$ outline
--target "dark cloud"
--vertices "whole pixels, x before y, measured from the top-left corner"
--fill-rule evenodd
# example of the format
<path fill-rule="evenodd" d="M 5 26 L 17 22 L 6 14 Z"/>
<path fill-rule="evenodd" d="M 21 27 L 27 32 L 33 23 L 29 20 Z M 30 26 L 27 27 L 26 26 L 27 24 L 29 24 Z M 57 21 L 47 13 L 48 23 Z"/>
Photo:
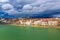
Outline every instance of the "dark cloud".
<path fill-rule="evenodd" d="M 3 0 L 3 1 L 0 1 L 0 5 L 1 7 L 0 8 L 1 10 L 0 11 L 2 11 L 8 13 L 8 15 L 11 15 L 9 17 L 11 16 L 16 18 L 16 17 L 28 17 L 28 16 L 32 18 L 36 17 L 35 18 L 46 18 L 46 17 L 60 17 L 60 0 Z M 12 5 L 9 7 L 9 6 L 7 6 L 9 10 L 6 10 L 7 8 L 5 7 L 5 9 L 4 8 L 2 8 L 2 5 L 4 5 L 4 4 L 9 4 Z M 9 9 L 11 7 L 11 9 Z M 12 6 L 12 7 L 11 7 Z"/>

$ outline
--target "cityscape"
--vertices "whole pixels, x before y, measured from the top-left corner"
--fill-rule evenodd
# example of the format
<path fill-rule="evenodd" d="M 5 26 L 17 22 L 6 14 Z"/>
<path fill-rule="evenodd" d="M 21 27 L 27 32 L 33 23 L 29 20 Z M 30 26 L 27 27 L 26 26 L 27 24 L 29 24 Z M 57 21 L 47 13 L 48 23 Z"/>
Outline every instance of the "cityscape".
<path fill-rule="evenodd" d="M 31 18 L 27 17 L 29 18 L 13 18 L 15 19 L 11 18 L 4 18 L 0 19 L 0 24 L 6 24 L 16 26 L 34 26 L 32 27 L 37 26 L 35 27 L 39 26 L 37 27 L 44 26 L 42 27 L 47 26 L 51 27 L 50 26 L 52 27 L 55 26 L 56 27 L 60 26 L 60 18 Z"/>
<path fill-rule="evenodd" d="M 0 40 L 60 40 L 60 0 L 0 0 Z"/>

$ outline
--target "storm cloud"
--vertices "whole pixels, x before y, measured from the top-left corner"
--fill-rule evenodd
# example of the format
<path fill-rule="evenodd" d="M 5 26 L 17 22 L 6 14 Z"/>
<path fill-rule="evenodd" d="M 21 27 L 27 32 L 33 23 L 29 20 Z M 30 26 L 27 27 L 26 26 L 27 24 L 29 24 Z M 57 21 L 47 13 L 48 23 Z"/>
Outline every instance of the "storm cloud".
<path fill-rule="evenodd" d="M 28 16 L 32 16 L 33 14 L 33 16 L 37 15 L 37 17 L 46 17 L 44 16 L 51 17 L 60 17 L 59 14 L 60 16 L 60 0 L 0 0 L 0 4 L 3 12 L 5 12 L 9 14 L 10 15 L 16 15 L 14 16 L 19 15 L 24 14 L 22 15 L 28 14 Z"/>

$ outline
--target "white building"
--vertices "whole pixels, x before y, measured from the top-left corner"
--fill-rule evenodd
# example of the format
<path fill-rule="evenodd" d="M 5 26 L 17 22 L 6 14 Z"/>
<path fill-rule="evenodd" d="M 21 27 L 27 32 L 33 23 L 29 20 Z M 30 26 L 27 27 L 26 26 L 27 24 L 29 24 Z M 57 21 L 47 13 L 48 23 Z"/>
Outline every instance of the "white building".
<path fill-rule="evenodd" d="M 46 22 L 41 22 L 42 27 L 43 26 L 47 26 L 49 24 Z"/>
<path fill-rule="evenodd" d="M 33 23 L 31 21 L 27 21 L 26 20 L 25 25 L 31 25 Z"/>
<path fill-rule="evenodd" d="M 37 20 L 36 22 L 35 20 L 33 24 L 36 25 L 41 25 L 42 20 Z"/>
<path fill-rule="evenodd" d="M 58 21 L 48 21 L 48 25 L 55 26 L 59 25 L 58 24 Z"/>

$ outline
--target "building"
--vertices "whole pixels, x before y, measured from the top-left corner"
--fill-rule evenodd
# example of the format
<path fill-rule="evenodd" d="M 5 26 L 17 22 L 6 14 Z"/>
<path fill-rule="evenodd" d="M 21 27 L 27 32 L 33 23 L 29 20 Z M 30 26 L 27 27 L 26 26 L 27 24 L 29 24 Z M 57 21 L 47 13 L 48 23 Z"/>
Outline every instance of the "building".
<path fill-rule="evenodd" d="M 40 19 L 34 18 L 15 18 L 13 19 L 10 18 L 6 19 L 0 19 L 1 20 L 3 20 L 2 23 L 4 23 L 4 22 L 8 24 L 12 24 L 13 26 L 13 24 L 21 26 L 21 25 L 25 25 L 24 26 L 26 25 L 31 26 L 31 25 L 36 26 L 55 26 L 60 25 L 60 19 L 58 18 L 38 18 Z M 0 23 L 1 23 L 1 22 L 0 22 Z"/>

